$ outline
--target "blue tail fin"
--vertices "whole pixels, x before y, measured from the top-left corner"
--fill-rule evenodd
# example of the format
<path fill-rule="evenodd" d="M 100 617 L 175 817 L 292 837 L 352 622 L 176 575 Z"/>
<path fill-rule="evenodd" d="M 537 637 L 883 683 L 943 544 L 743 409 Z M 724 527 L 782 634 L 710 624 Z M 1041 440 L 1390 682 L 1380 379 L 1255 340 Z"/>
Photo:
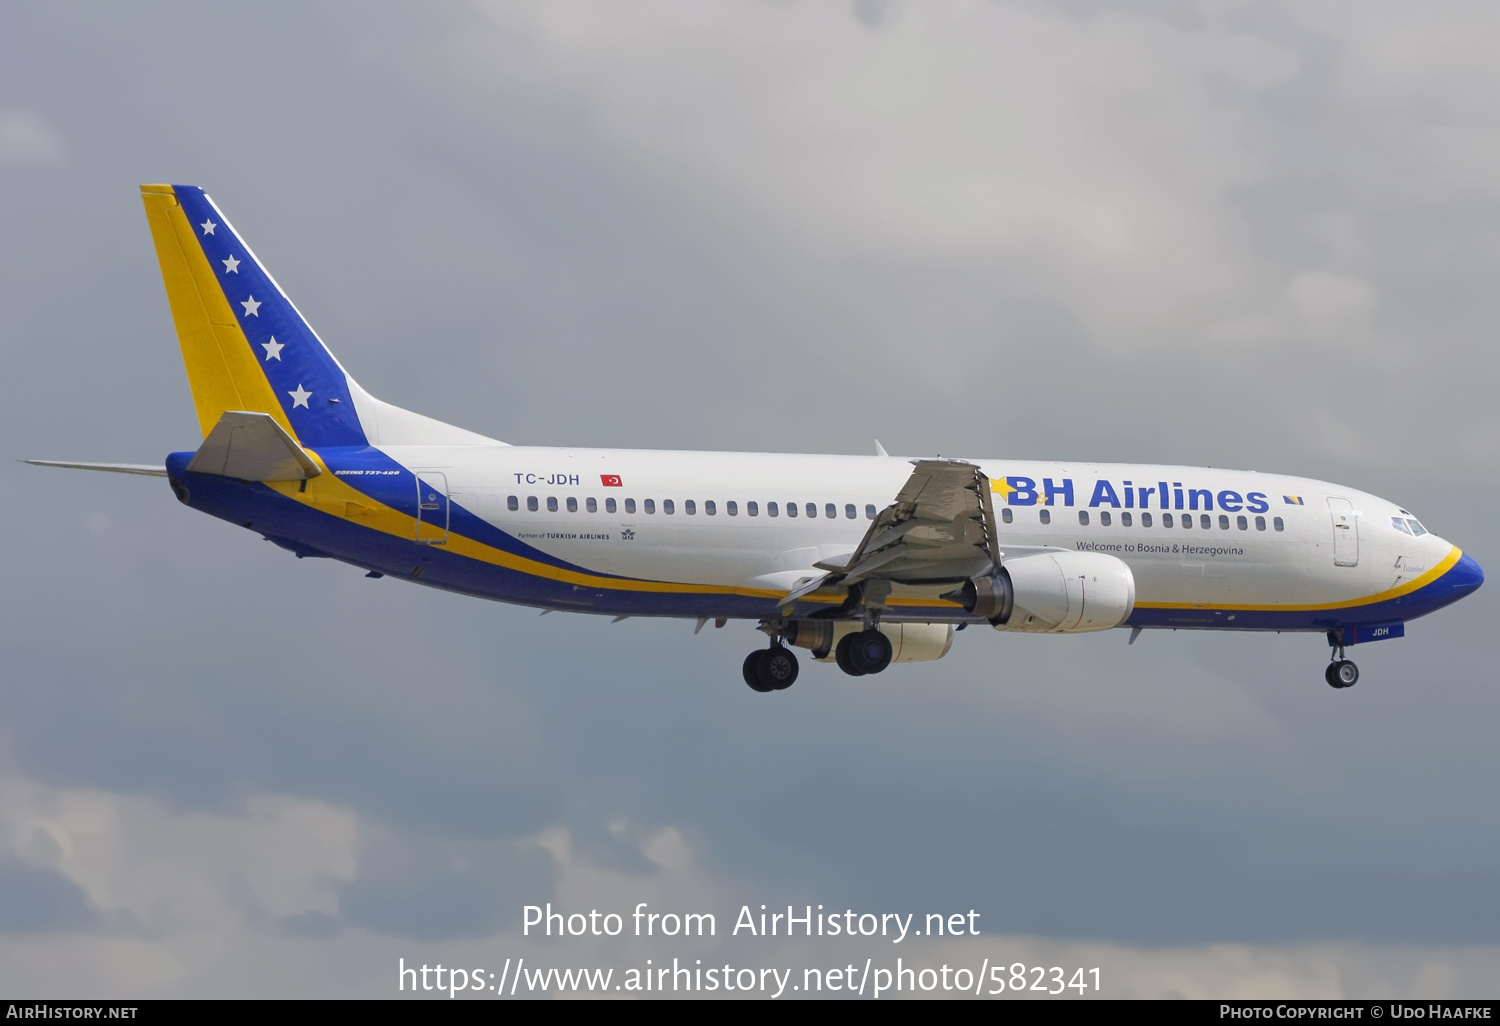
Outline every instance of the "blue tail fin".
<path fill-rule="evenodd" d="M 498 444 L 493 440 L 374 400 L 349 376 L 208 195 L 196 186 L 146 185 L 142 191 L 204 435 L 208 435 L 225 411 L 267 413 L 301 445 L 313 448 L 375 444 Z"/>

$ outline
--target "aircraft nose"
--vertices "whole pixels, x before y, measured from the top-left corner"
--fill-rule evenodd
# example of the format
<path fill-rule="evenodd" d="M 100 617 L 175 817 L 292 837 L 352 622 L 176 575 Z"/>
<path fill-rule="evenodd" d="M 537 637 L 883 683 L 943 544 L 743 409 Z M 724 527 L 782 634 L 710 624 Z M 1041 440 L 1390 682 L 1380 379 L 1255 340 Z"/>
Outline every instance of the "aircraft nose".
<path fill-rule="evenodd" d="M 1484 583 L 1485 575 L 1480 565 L 1470 555 L 1464 554 L 1445 576 L 1449 584 L 1453 599 L 1461 598 L 1475 591 Z"/>

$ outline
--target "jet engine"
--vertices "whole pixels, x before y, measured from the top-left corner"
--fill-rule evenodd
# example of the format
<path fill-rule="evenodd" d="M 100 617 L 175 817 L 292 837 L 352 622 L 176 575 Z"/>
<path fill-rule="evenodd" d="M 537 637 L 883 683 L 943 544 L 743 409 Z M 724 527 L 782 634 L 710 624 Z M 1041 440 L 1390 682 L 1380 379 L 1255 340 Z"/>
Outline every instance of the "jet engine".
<path fill-rule="evenodd" d="M 944 656 L 952 645 L 954 625 L 937 623 L 880 623 L 877 628 L 892 642 L 892 663 L 932 661 Z M 857 621 L 797 620 L 788 624 L 785 636 L 787 643 L 811 650 L 814 658 L 823 661 L 831 661 L 837 644 L 845 635 L 863 630 L 863 624 Z"/>
<path fill-rule="evenodd" d="M 1112 555 L 1091 552 L 1057 551 L 1006 559 L 995 573 L 967 581 L 959 589 L 944 596 L 963 605 L 966 611 L 985 617 L 996 629 L 1033 632 L 1077 633 L 1109 629 L 1121 625 L 1133 611 L 1136 593 L 1133 575 L 1127 564 Z"/>

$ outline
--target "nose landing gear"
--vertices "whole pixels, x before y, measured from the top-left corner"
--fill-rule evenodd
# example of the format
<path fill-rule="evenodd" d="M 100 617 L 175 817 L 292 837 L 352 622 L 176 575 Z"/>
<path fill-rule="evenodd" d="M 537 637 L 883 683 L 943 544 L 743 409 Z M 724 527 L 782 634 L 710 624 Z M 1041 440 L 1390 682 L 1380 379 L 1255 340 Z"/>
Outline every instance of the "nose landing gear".
<path fill-rule="evenodd" d="M 769 692 L 789 688 L 797 679 L 799 668 L 795 655 L 778 642 L 768 649 L 752 651 L 743 662 L 743 676 L 746 683 L 757 692 Z"/>
<path fill-rule="evenodd" d="M 1328 632 L 1328 639 L 1332 649 L 1331 660 L 1325 671 L 1325 680 L 1331 686 L 1337 689 L 1352 687 L 1359 680 L 1359 670 L 1354 662 L 1345 658 L 1343 636 L 1343 632 L 1340 630 Z"/>
<path fill-rule="evenodd" d="M 1333 661 L 1329 664 L 1325 672 L 1325 678 L 1328 684 L 1335 688 L 1345 688 L 1353 686 L 1358 680 L 1359 672 L 1355 663 L 1346 659 Z"/>

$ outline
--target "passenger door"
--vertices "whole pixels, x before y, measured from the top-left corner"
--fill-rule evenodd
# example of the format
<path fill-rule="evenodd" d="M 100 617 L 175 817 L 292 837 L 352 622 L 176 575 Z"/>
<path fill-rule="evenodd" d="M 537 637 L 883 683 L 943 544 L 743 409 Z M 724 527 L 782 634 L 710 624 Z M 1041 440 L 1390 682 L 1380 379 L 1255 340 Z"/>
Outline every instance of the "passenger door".
<path fill-rule="evenodd" d="M 1351 501 L 1345 498 L 1329 496 L 1327 500 L 1331 515 L 1334 540 L 1334 565 L 1339 566 L 1357 566 L 1359 558 L 1358 518 L 1353 510 Z"/>
<path fill-rule="evenodd" d="M 450 507 L 446 474 L 439 471 L 420 471 L 416 473 L 417 495 L 417 519 L 415 540 L 421 544 L 445 545 L 449 535 Z"/>

